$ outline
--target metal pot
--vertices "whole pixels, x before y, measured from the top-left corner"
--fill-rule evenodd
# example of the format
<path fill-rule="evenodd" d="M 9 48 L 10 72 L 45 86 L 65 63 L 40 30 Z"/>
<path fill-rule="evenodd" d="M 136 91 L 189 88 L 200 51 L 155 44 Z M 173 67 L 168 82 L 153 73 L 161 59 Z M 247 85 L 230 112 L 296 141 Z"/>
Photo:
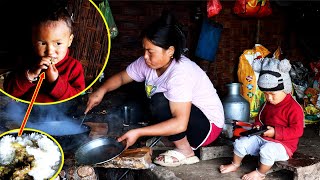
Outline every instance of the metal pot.
<path fill-rule="evenodd" d="M 31 128 L 37 129 L 45 132 L 49 134 L 58 141 L 64 151 L 68 151 L 75 150 L 84 142 L 88 139 L 91 128 L 88 126 L 84 124 L 80 124 L 80 120 L 79 122 L 75 121 L 76 122 L 68 121 L 46 121 L 42 122 L 32 123 L 28 123 L 28 127 Z"/>
<path fill-rule="evenodd" d="M 143 119 L 142 115 L 142 111 L 139 105 L 131 103 L 131 104 L 126 105 L 122 106 L 120 111 L 121 113 L 121 117 L 123 120 L 123 125 L 127 126 L 132 125 L 136 125 Z"/>
<path fill-rule="evenodd" d="M 228 90 L 228 95 L 222 100 L 223 108 L 224 106 L 225 122 L 230 124 L 232 120 L 237 120 L 245 122 L 249 122 L 250 116 L 250 105 L 248 101 L 240 94 L 240 90 L 241 84 L 239 83 L 228 83 L 230 84 L 226 84 L 226 86 Z"/>

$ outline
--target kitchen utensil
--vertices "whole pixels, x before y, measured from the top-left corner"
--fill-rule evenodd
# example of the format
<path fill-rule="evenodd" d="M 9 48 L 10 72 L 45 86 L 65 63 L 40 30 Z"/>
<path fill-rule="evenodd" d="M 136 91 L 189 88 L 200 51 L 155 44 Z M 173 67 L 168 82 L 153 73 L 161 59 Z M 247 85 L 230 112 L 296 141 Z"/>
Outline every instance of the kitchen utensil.
<path fill-rule="evenodd" d="M 71 121 L 63 120 L 59 121 L 55 120 L 57 121 L 46 121 L 33 123 L 29 122 L 27 123 L 27 127 L 30 128 L 37 129 L 45 132 L 49 134 L 58 141 L 64 151 L 70 151 L 74 149 L 77 149 L 84 141 L 88 139 L 91 128 L 83 123 L 80 127 L 77 121 Z"/>
<path fill-rule="evenodd" d="M 75 154 L 76 163 L 80 165 L 88 165 L 99 164 L 104 163 L 113 159 L 120 155 L 124 150 L 126 146 L 126 142 L 118 142 L 115 138 L 109 137 L 102 137 L 95 139 L 86 143 L 78 148 Z"/>
<path fill-rule="evenodd" d="M 80 128 L 83 123 L 85 119 L 87 114 L 85 114 L 80 124 Z"/>
<path fill-rule="evenodd" d="M 143 121 L 145 117 L 142 116 L 146 114 L 144 114 L 140 104 L 134 102 L 130 102 L 125 105 L 121 106 L 120 110 L 121 116 L 120 116 L 123 120 L 123 126 L 137 125 L 140 121 Z"/>
<path fill-rule="evenodd" d="M 130 122 L 131 114 L 132 109 L 128 106 L 123 106 L 121 110 L 123 115 L 123 126 L 129 126 Z"/>
<path fill-rule="evenodd" d="M 250 105 L 248 101 L 242 96 L 240 92 L 242 84 L 240 83 L 228 83 L 230 84 L 226 84 L 226 86 L 228 90 L 228 95 L 222 99 L 223 109 L 224 107 L 225 122 L 228 123 L 227 121 L 232 119 L 236 119 L 239 121 L 248 122 L 250 118 Z"/>

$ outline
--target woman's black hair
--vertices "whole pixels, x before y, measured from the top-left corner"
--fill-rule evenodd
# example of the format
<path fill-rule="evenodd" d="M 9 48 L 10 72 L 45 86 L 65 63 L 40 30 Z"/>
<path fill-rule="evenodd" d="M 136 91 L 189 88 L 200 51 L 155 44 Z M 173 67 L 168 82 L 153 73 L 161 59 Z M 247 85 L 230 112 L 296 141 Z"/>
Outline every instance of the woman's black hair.
<path fill-rule="evenodd" d="M 151 41 L 154 45 L 158 46 L 164 49 L 168 49 L 172 45 L 175 49 L 173 56 L 176 60 L 179 60 L 184 51 L 186 44 L 186 38 L 174 16 L 171 12 L 167 11 L 163 11 L 161 17 L 149 25 L 141 34 L 142 38 L 146 38 Z"/>

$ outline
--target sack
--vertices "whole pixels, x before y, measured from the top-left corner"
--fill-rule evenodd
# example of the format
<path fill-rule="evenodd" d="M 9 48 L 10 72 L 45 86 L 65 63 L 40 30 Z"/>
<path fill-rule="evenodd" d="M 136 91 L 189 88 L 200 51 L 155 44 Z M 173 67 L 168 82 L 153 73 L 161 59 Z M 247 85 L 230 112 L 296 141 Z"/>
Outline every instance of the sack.
<path fill-rule="evenodd" d="M 107 0 L 103 0 L 102 2 L 98 4 L 98 6 L 104 17 L 108 25 L 109 30 L 110 34 L 111 39 L 112 38 L 115 38 L 118 34 L 118 29 L 116 25 L 113 17 L 111 11 L 109 4 Z"/>
<path fill-rule="evenodd" d="M 253 118 L 257 115 L 261 105 L 265 102 L 264 94 L 263 93 L 257 86 L 257 79 L 259 76 L 259 74 L 255 72 L 252 68 L 252 64 L 254 60 L 266 57 L 270 52 L 263 46 L 259 44 L 256 44 L 254 48 L 252 49 L 245 50 L 239 59 L 238 72 L 237 70 L 238 80 L 241 84 L 242 83 L 241 91 L 241 95 L 249 102 L 250 106 L 250 117 Z"/>
<path fill-rule="evenodd" d="M 236 15 L 243 17 L 263 17 L 271 15 L 272 13 L 271 5 L 269 0 L 236 0 L 233 10 Z"/>
<path fill-rule="evenodd" d="M 222 7 L 222 6 L 219 0 L 207 0 L 207 16 L 208 18 L 212 17 L 216 15 L 221 11 Z"/>
<path fill-rule="evenodd" d="M 210 20 L 206 18 L 203 19 L 203 20 L 200 34 L 196 50 L 195 55 L 196 56 L 205 60 L 210 61 L 214 61 L 215 59 L 216 51 L 217 51 L 223 26 L 220 24 Z"/>

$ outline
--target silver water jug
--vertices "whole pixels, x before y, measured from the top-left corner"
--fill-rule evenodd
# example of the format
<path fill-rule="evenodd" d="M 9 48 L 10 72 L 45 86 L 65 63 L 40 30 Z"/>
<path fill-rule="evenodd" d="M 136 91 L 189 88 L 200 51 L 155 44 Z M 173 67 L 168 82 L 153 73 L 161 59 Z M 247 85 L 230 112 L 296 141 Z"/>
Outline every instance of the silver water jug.
<path fill-rule="evenodd" d="M 228 83 L 230 84 L 226 84 L 227 90 L 228 88 L 228 93 L 227 95 L 222 101 L 223 106 L 225 115 L 225 123 L 229 124 L 232 123 L 232 120 L 236 120 L 240 121 L 249 122 L 250 114 L 250 105 L 248 101 L 240 94 L 241 83 Z"/>

